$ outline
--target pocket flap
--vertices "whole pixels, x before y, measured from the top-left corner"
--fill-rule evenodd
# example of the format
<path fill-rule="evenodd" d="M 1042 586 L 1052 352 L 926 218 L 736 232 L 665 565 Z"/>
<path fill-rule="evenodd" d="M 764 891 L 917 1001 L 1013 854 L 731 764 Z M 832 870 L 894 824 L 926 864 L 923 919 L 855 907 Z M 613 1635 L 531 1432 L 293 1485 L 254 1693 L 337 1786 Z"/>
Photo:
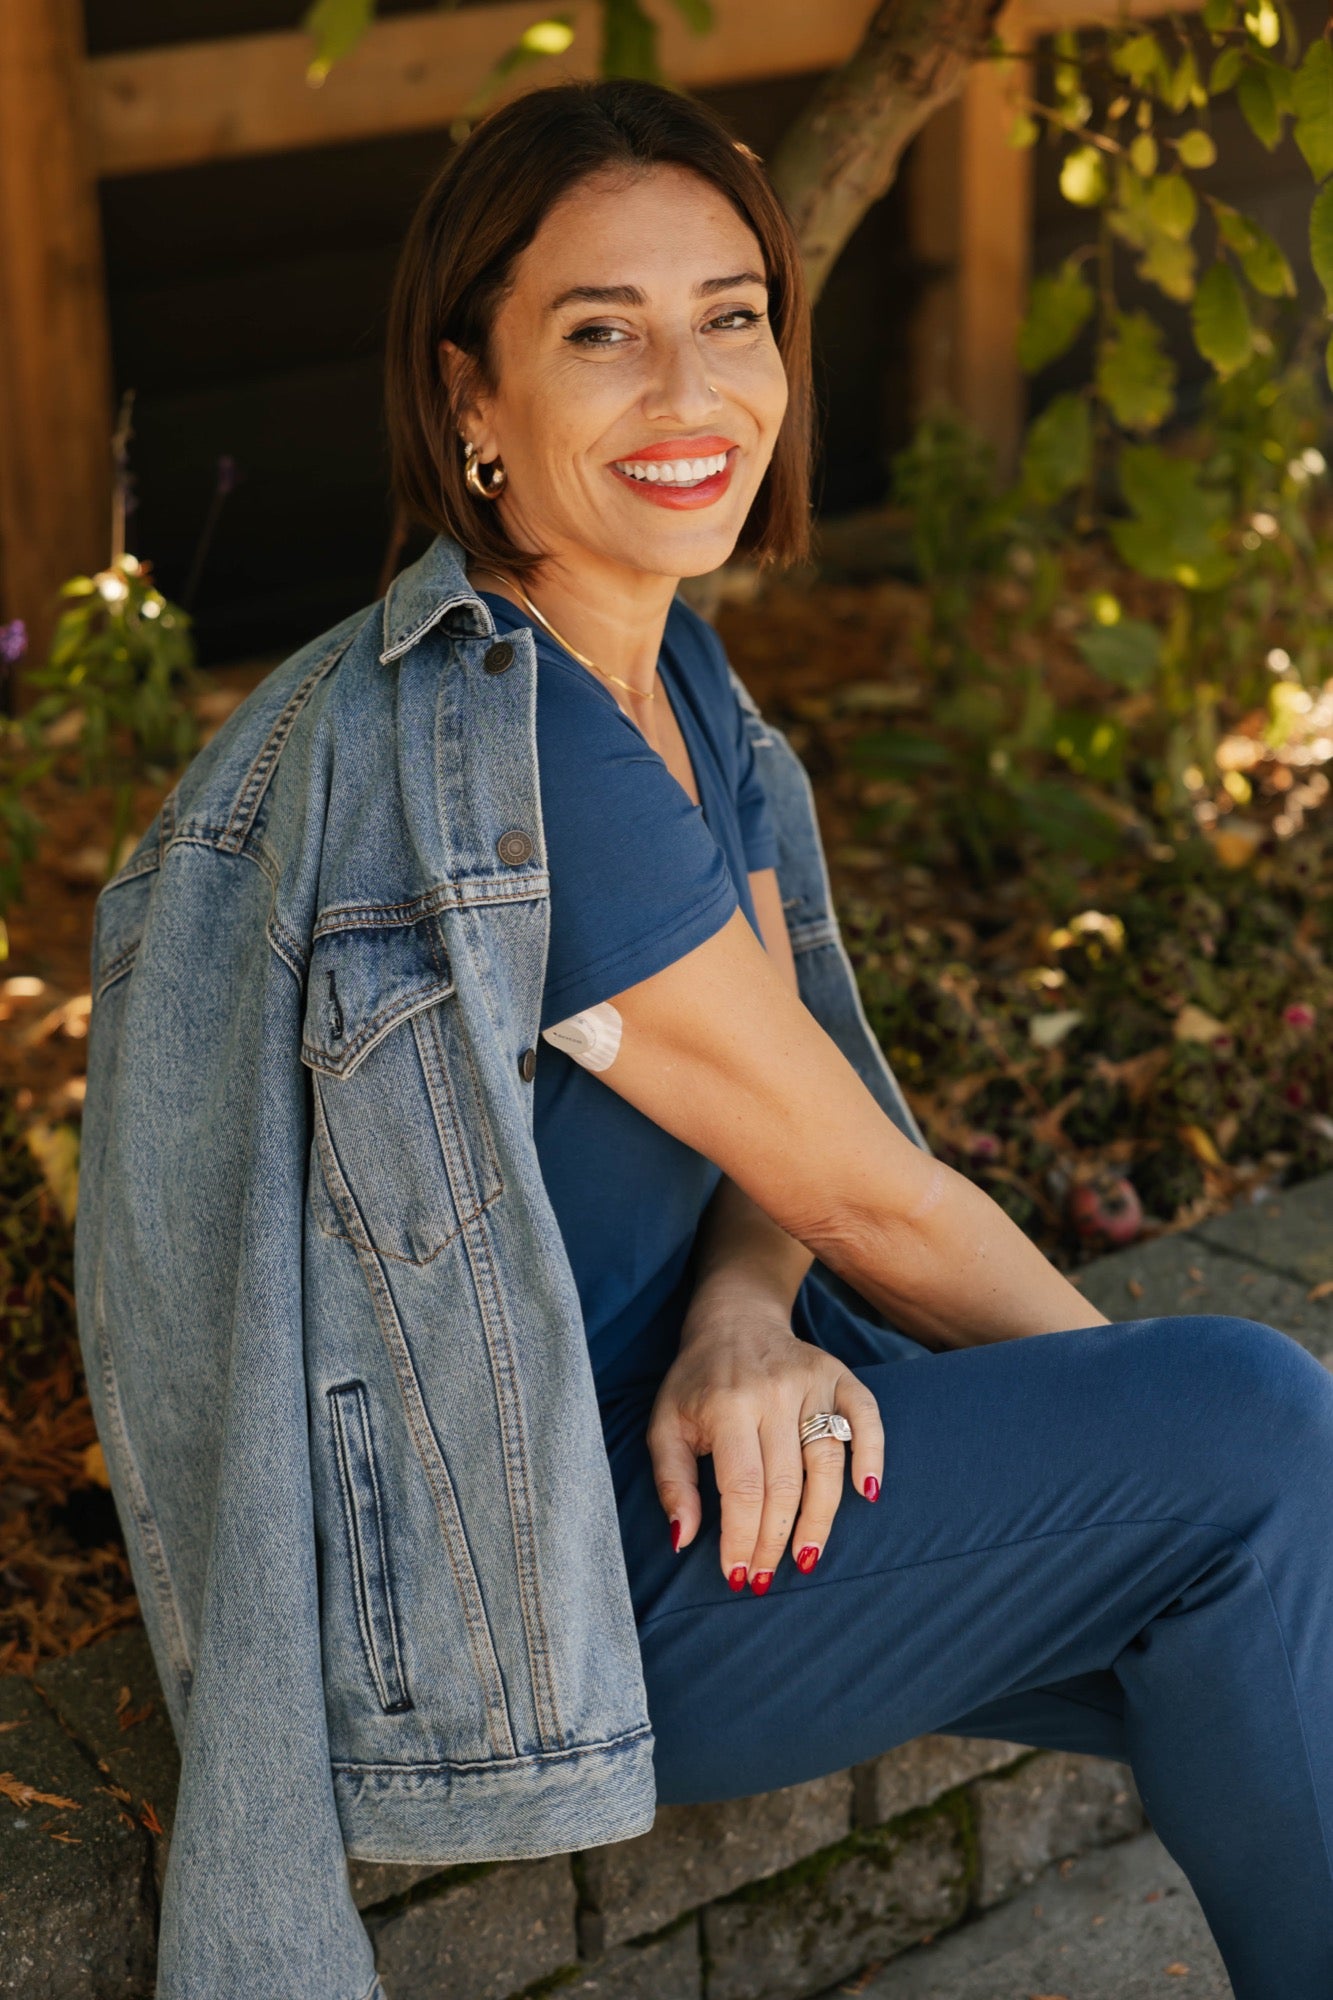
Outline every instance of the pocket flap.
<path fill-rule="evenodd" d="M 438 915 L 432 914 L 409 923 L 380 924 L 358 920 L 316 936 L 311 954 L 303 1029 L 302 1060 L 310 1066 L 338 1077 L 350 1074 L 374 1043 L 399 1021 L 451 994 L 455 985 Z"/>

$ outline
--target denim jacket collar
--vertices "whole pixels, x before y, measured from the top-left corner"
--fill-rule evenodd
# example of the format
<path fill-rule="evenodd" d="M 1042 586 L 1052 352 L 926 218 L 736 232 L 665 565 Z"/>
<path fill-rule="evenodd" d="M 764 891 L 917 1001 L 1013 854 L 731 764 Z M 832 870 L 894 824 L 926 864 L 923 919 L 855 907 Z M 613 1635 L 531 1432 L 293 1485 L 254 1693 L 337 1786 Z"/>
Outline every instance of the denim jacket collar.
<path fill-rule="evenodd" d="M 459 631 L 469 631 L 476 636 L 492 636 L 496 629 L 488 606 L 467 581 L 464 556 L 459 544 L 438 535 L 421 557 L 394 579 L 383 602 L 381 665 L 397 661 L 446 618 Z"/>

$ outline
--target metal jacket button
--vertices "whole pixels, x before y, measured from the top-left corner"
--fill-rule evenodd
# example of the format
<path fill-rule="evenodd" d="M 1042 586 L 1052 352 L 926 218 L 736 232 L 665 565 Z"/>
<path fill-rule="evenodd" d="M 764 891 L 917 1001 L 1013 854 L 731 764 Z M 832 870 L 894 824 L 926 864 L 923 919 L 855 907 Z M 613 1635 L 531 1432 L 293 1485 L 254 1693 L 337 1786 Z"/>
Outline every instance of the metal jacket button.
<path fill-rule="evenodd" d="M 530 1047 L 524 1049 L 519 1058 L 519 1072 L 523 1082 L 531 1082 L 535 1076 L 536 1064 L 536 1051 Z"/>
<path fill-rule="evenodd" d="M 510 830 L 501 835 L 496 844 L 496 850 L 500 858 L 506 865 L 519 866 L 529 860 L 534 850 L 534 841 L 522 830 Z"/>
<path fill-rule="evenodd" d="M 510 667 L 514 658 L 514 648 L 508 640 L 500 640 L 490 645 L 484 653 L 482 663 L 486 672 L 494 674 L 502 673 Z"/>

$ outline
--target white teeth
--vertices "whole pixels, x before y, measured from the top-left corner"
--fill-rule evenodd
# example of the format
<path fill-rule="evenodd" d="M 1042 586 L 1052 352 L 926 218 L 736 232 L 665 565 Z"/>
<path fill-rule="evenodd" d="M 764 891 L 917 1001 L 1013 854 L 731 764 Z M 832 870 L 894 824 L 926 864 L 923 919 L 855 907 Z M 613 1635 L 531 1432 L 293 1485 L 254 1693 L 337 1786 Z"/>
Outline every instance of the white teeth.
<path fill-rule="evenodd" d="M 671 461 L 640 460 L 615 462 L 617 469 L 642 481 L 669 483 L 684 485 L 695 484 L 723 470 L 727 461 L 727 454 L 723 452 L 712 457 Z"/>

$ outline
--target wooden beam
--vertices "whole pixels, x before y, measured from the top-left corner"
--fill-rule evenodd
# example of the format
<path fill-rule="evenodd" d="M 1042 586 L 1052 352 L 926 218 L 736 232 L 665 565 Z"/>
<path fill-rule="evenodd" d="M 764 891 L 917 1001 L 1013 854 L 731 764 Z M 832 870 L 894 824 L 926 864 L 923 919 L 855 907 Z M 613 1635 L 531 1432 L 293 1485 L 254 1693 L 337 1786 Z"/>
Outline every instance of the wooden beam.
<path fill-rule="evenodd" d="M 89 67 L 91 121 L 98 173 L 113 176 L 443 126 L 458 116 L 501 54 L 513 45 L 537 15 L 531 0 L 504 0 L 504 4 L 390 18 L 378 22 L 318 88 L 305 81 L 313 43 L 301 32 L 258 34 L 94 58 Z M 828 69 L 851 54 L 864 28 L 869 0 L 718 0 L 714 30 L 697 36 L 674 10 L 661 10 L 659 52 L 663 74 L 690 89 Z M 602 12 L 593 0 L 573 0 L 574 41 L 564 56 L 522 68 L 496 100 L 550 82 L 595 74 Z"/>
<path fill-rule="evenodd" d="M 72 573 L 102 566 L 109 557 L 111 377 L 98 210 L 84 104 L 85 59 L 81 0 L 0 0 L 0 618 L 27 621 L 32 658 L 43 658 L 54 619 L 58 586 Z"/>

